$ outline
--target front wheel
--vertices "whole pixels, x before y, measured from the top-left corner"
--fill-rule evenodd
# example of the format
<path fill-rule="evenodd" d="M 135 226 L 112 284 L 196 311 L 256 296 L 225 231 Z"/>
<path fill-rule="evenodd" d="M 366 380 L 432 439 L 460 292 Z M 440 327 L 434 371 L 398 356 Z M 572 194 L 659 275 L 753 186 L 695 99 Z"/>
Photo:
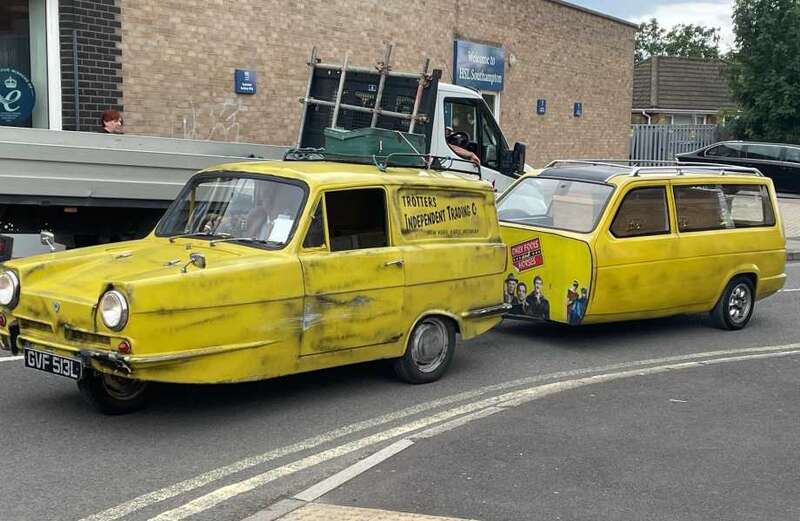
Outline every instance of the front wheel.
<path fill-rule="evenodd" d="M 148 384 L 142 381 L 99 372 L 90 369 L 87 374 L 78 382 L 78 387 L 84 399 L 102 414 L 115 415 L 130 413 L 143 408 L 146 403 Z"/>
<path fill-rule="evenodd" d="M 715 326 L 721 329 L 734 330 L 738 330 L 744 328 L 751 318 L 754 306 L 755 298 L 755 294 L 753 284 L 750 279 L 743 277 L 736 277 L 730 281 L 715 307 L 711 312 L 711 316 Z"/>
<path fill-rule="evenodd" d="M 455 328 L 450 320 L 439 317 L 426 317 L 417 324 L 410 334 L 406 351 L 403 357 L 394 361 L 394 371 L 400 379 L 413 384 L 429 383 L 439 379 L 447 369 L 454 355 L 456 340 Z"/>

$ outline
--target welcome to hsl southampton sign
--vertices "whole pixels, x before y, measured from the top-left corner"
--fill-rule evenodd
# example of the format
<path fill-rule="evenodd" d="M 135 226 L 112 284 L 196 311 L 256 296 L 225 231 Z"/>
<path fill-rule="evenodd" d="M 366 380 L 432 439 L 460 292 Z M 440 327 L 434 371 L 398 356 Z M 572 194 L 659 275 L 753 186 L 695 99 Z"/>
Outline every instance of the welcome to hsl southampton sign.
<path fill-rule="evenodd" d="M 502 91 L 504 84 L 504 48 L 496 47 L 460 40 L 454 40 L 454 84 L 461 85 L 487 91 Z"/>

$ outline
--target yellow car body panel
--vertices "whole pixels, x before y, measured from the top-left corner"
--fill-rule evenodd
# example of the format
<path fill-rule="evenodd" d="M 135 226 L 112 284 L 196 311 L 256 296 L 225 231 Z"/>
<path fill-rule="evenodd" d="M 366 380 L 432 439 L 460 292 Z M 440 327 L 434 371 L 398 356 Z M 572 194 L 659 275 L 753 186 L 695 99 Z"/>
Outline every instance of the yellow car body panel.
<path fill-rule="evenodd" d="M 54 253 L 10 261 L 2 267 L 19 275 L 21 291 L 18 303 L 13 309 L 0 308 L 9 320 L 0 334 L 8 343 L 12 324 L 20 328 L 18 346 L 74 358 L 79 356 L 96 370 L 142 380 L 181 383 L 218 383 L 256 380 L 371 360 L 403 356 L 412 327 L 423 317 L 434 314 L 451 318 L 462 338 L 472 338 L 498 324 L 503 309 L 501 287 L 506 261 L 495 210 L 495 196 L 489 183 L 466 180 L 453 174 L 407 168 L 390 168 L 383 174 L 375 166 L 313 162 L 260 162 L 217 166 L 203 173 L 236 172 L 299 181 L 307 188 L 307 198 L 290 241 L 280 250 L 268 250 L 233 242 L 211 244 L 206 239 L 160 237 L 154 233 L 141 240 Z M 381 189 L 386 193 L 389 246 L 332 252 L 327 228 L 323 247 L 306 248 L 302 245 L 316 208 L 331 192 L 364 188 Z M 106 327 L 98 312 L 99 298 L 110 287 L 125 294 L 131 311 L 126 326 L 118 333 Z M 201 253 L 207 261 L 204 269 L 189 264 L 190 253 Z M 122 340 L 132 345 L 131 354 L 116 353 Z M 107 362 L 109 357 L 124 362 L 130 373 Z"/>
<path fill-rule="evenodd" d="M 613 176 L 606 181 L 613 191 L 593 230 L 586 234 L 501 221 L 501 231 L 504 242 L 509 245 L 509 276 L 524 283 L 529 291 L 534 288 L 534 278 L 539 277 L 543 283 L 542 292 L 549 302 L 549 320 L 567 324 L 587 324 L 653 318 L 685 313 L 708 312 L 714 307 L 730 281 L 737 275 L 746 275 L 754 281 L 756 299 L 763 299 L 779 291 L 785 283 L 785 238 L 772 181 L 763 177 L 730 174 L 723 176 L 689 172 L 682 175 Z M 767 188 L 774 219 L 773 225 L 738 229 L 717 229 L 705 231 L 680 231 L 673 187 L 721 184 L 761 186 Z M 667 195 L 669 229 L 668 233 L 618 238 L 609 230 L 628 192 L 647 187 L 663 187 Z M 577 300 L 580 309 L 571 318 L 564 305 L 574 308 L 576 294 L 572 287 L 567 298 L 563 292 L 572 276 L 579 284 Z M 520 298 L 513 300 L 514 309 L 508 316 L 542 319 L 535 313 L 520 312 Z M 526 249 L 534 249 L 542 259 L 531 261 Z M 588 299 L 585 304 L 580 301 L 585 283 Z M 533 240 L 536 248 L 526 247 Z"/>

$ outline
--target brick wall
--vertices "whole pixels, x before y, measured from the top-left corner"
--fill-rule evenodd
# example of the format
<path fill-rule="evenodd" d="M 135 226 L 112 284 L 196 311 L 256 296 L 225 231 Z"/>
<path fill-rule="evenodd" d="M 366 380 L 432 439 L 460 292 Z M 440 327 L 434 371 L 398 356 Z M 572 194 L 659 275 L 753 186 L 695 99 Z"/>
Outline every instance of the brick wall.
<path fill-rule="evenodd" d="M 99 129 L 99 116 L 106 109 L 123 110 L 121 50 L 121 26 L 119 0 L 59 0 L 59 7 L 62 85 L 63 125 L 65 130 L 95 131 Z M 74 55 L 76 40 L 77 45 L 79 121 L 76 121 Z"/>
<path fill-rule="evenodd" d="M 451 80 L 454 38 L 505 46 L 506 56 L 506 85 L 500 99 L 502 127 L 509 141 L 527 141 L 529 162 L 538 165 L 559 157 L 627 157 L 632 90 L 634 27 L 545 0 L 304 0 L 296 3 L 283 0 L 121 0 L 125 119 L 128 132 L 166 136 L 292 145 L 296 137 L 307 72 L 306 62 L 312 46 L 317 46 L 324 61 L 337 63 L 349 49 L 352 63 L 369 66 L 383 57 L 385 42 L 395 43 L 394 70 L 418 71 L 425 56 L 431 58 L 432 66 L 443 69 L 446 82 Z M 258 71 L 258 94 L 238 97 L 233 91 L 233 69 L 248 68 Z M 536 99 L 547 98 L 547 115 L 536 116 Z M 573 118 L 573 102 L 583 102 L 584 117 Z M 515 65 L 508 67 L 509 55 L 515 55 Z"/>

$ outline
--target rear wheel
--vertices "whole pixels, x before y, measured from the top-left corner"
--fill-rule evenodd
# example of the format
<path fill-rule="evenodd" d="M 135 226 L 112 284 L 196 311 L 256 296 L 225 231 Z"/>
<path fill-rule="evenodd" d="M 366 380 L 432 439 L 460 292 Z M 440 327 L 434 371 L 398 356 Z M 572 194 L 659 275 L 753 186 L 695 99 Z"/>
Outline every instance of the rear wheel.
<path fill-rule="evenodd" d="M 733 330 L 739 330 L 746 326 L 750 319 L 754 308 L 755 298 L 755 294 L 753 284 L 749 278 L 743 277 L 736 277 L 730 281 L 715 307 L 711 312 L 711 316 L 715 326 L 722 329 Z"/>
<path fill-rule="evenodd" d="M 398 377 L 407 382 L 417 384 L 432 382 L 439 379 L 447 369 L 454 355 L 456 340 L 455 328 L 450 320 L 440 317 L 426 317 L 417 324 L 410 334 L 406 351 L 403 357 L 394 361 L 394 370 Z"/>
<path fill-rule="evenodd" d="M 148 384 L 145 382 L 90 370 L 88 374 L 78 381 L 78 387 L 84 399 L 102 414 L 115 415 L 130 413 L 143 408 L 146 403 Z"/>

